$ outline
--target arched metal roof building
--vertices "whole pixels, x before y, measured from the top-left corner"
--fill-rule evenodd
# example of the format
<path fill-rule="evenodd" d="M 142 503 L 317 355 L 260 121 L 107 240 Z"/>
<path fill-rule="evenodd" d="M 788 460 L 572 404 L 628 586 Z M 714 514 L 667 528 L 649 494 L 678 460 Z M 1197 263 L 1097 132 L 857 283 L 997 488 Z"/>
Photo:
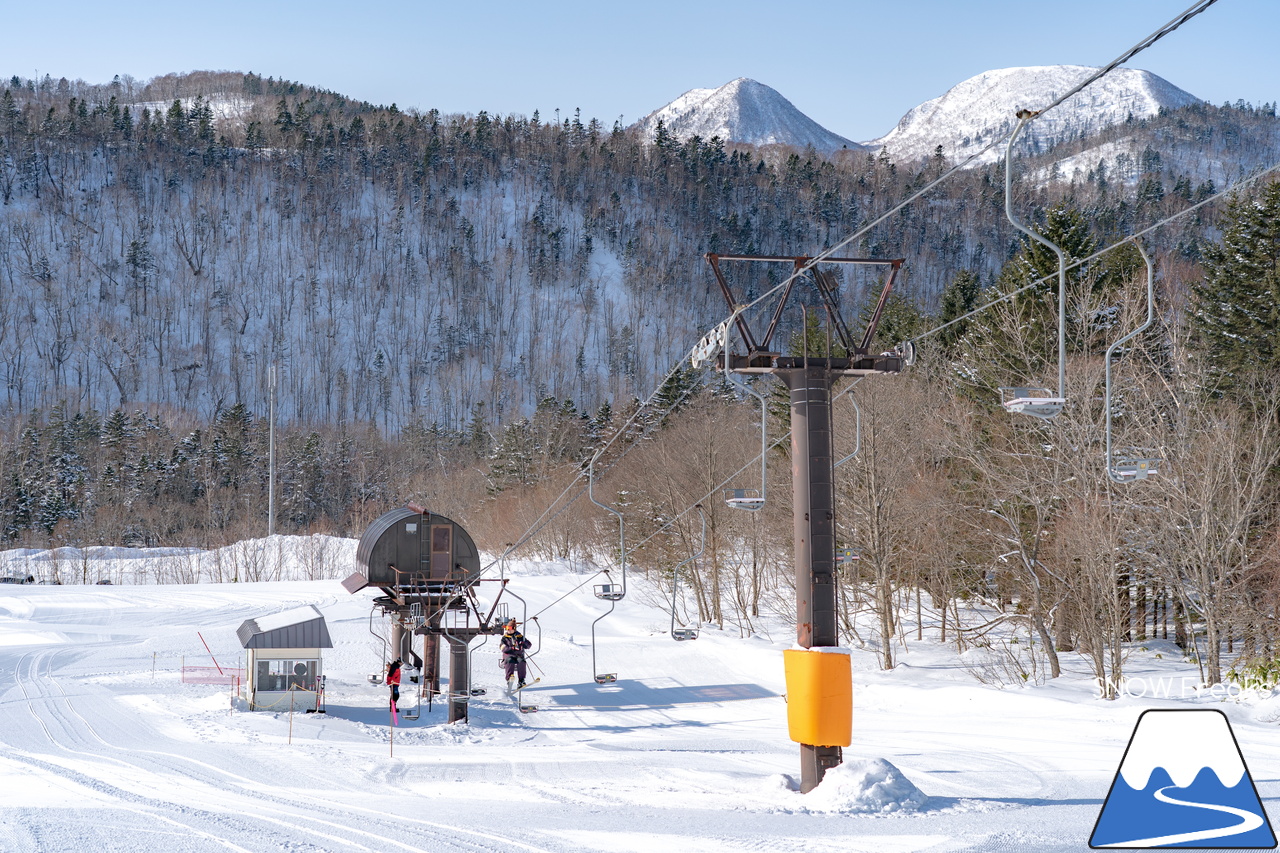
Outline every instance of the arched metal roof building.
<path fill-rule="evenodd" d="M 471 586 L 480 575 L 480 558 L 475 543 L 463 527 L 450 519 L 416 506 L 411 505 L 389 511 L 374 521 L 360 538 L 356 554 L 357 567 L 371 586 L 404 589 L 437 589 Z"/>

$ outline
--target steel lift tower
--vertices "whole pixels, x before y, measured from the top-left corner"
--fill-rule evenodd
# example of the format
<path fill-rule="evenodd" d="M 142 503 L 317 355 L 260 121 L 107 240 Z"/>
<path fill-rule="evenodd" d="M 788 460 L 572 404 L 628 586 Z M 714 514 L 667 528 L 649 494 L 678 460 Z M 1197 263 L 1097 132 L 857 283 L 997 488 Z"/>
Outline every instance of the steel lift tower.
<path fill-rule="evenodd" d="M 839 646 L 836 603 L 835 502 L 831 406 L 833 385 L 841 378 L 898 373 L 911 359 L 910 352 L 871 352 L 871 345 L 880 317 L 904 259 L 823 258 L 820 263 L 886 267 L 888 274 L 875 309 L 859 342 L 854 341 L 837 302 L 838 283 L 835 275 L 804 256 L 711 255 L 706 255 L 733 315 L 733 322 L 746 349 L 745 355 L 732 354 L 725 346 L 722 368 L 741 374 L 772 374 L 781 380 L 790 391 L 793 480 L 794 554 L 796 578 L 797 644 L 807 651 Z M 762 336 L 756 338 L 720 265 L 724 262 L 790 263 L 793 270 Z M 821 719 L 817 725 L 797 727 L 795 714 L 811 713 L 816 719 L 830 715 L 816 698 L 812 708 L 790 707 L 804 700 L 797 696 L 788 673 L 789 713 L 792 737 L 801 743 L 801 790 L 806 793 L 818 785 L 826 771 L 842 762 L 840 735 L 811 734 L 833 723 L 835 729 L 844 728 L 843 745 L 849 744 L 850 712 L 845 704 L 842 720 Z M 789 357 L 773 349 L 773 341 L 797 284 L 812 284 L 820 299 L 820 314 L 825 313 L 826 355 L 816 356 L 807 353 Z M 809 656 L 810 660 L 833 659 L 843 664 L 846 683 L 850 679 L 847 656 Z M 802 324 L 801 335 L 806 336 L 807 322 Z"/>

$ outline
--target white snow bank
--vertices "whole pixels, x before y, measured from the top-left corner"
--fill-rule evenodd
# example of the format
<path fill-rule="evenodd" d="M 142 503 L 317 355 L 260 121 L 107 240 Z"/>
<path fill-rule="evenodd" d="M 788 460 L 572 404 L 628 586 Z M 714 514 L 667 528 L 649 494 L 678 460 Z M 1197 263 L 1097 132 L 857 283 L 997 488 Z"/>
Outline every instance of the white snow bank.
<path fill-rule="evenodd" d="M 503 574 L 508 577 L 542 577 L 572 575 L 591 575 L 599 573 L 606 567 L 590 563 L 567 560 L 558 560 L 550 561 L 526 559 L 508 559 L 504 567 L 500 565 L 492 567 L 488 573 L 491 577 Z M 486 565 L 498 559 L 496 556 L 485 555 L 481 565 Z M 600 582 L 609 582 L 606 579 Z"/>
<path fill-rule="evenodd" d="M 89 584 L 109 582 L 116 585 L 175 584 L 340 579 L 352 572 L 357 540 L 318 534 L 306 536 L 277 536 L 241 541 L 232 545 L 208 551 L 192 548 L 131 548 L 111 546 L 61 547 L 49 550 L 15 549 L 0 552 L 0 575 L 33 575 L 40 581 L 67 584 Z"/>
<path fill-rule="evenodd" d="M 897 813 L 907 814 L 918 811 L 929 799 L 892 764 L 881 758 L 863 760 L 848 760 L 826 773 L 818 787 L 804 796 L 804 804 L 807 811 L 842 814 Z"/>

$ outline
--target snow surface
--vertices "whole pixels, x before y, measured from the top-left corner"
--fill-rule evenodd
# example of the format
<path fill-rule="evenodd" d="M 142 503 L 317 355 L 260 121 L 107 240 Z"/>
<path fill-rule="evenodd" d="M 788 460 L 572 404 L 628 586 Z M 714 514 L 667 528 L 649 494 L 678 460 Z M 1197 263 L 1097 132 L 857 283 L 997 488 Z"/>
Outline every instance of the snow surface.
<path fill-rule="evenodd" d="M 696 134 L 706 141 L 717 135 L 721 140 L 760 145 L 782 144 L 801 148 L 812 146 L 815 150 L 828 152 L 845 148 L 859 151 L 862 146 L 827 130 L 800 111 L 777 91 L 766 85 L 745 77 L 736 79 L 716 89 L 692 89 L 665 106 L 644 117 L 636 125 L 651 142 L 655 139 L 659 119 L 672 135 L 685 141 Z"/>
<path fill-rule="evenodd" d="M 1280 793 L 1280 698 L 1257 694 L 1225 698 L 1193 689 L 1197 671 L 1166 641 L 1131 648 L 1121 699 L 1100 701 L 1085 660 L 1064 654 L 1064 676 L 1041 686 L 1001 686 L 983 666 L 996 658 L 980 648 L 959 656 L 928 620 L 918 641 L 912 611 L 904 612 L 897 669 L 880 672 L 874 647 L 854 647 L 854 743 L 816 791 L 798 793 L 798 747 L 786 737 L 782 651 L 794 644 L 793 628 L 766 620 L 754 636 L 706 625 L 697 641 L 673 642 L 660 590 L 633 575 L 627 598 L 597 626 L 596 663 L 619 682 L 599 687 L 592 678 L 591 622 L 608 608 L 591 595 L 594 567 L 511 562 L 505 574 L 537 620 L 527 625 L 541 682 L 523 693 L 540 711 L 521 715 L 502 691 L 494 643 L 474 648 L 474 681 L 489 693 L 471 700 L 469 724 L 446 725 L 440 704 L 392 730 L 384 690 L 366 679 L 382 667 L 386 620 L 370 619 L 370 591 L 349 595 L 334 579 L 236 583 L 0 587 L 0 848 L 7 851 L 435 851 L 907 851 L 1083 851 L 1139 714 L 1147 708 L 1220 708 L 1228 715 L 1265 805 Z M 181 684 L 180 666 L 210 664 L 199 630 L 223 667 L 244 665 L 235 630 L 243 621 L 310 605 L 322 610 L 336 647 L 324 651 L 328 713 L 246 712 L 226 687 Z M 307 538 L 275 538 L 244 549 L 305 549 Z M 171 554 L 136 572 L 143 580 L 166 576 Z M 45 566 L 30 551 L 8 564 Z M 284 560 L 302 573 L 307 559 Z"/>
<path fill-rule="evenodd" d="M 901 161 L 922 159 L 932 155 L 940 144 L 946 157 L 957 163 L 982 149 L 994 139 L 1008 136 L 1017 123 L 1015 112 L 1021 108 L 1041 110 L 1097 70 L 1091 67 L 1065 65 L 1009 68 L 988 71 L 961 82 L 942 95 L 910 110 L 889 133 L 865 145 L 884 149 L 893 159 Z M 1041 151 L 1054 143 L 1093 134 L 1130 117 L 1143 118 L 1157 114 L 1161 107 L 1176 109 L 1201 100 L 1148 71 L 1118 68 L 1027 125 L 1019 142 L 1019 151 Z M 997 162 L 1004 157 L 1005 145 L 1000 143 L 975 161 L 975 165 Z"/>

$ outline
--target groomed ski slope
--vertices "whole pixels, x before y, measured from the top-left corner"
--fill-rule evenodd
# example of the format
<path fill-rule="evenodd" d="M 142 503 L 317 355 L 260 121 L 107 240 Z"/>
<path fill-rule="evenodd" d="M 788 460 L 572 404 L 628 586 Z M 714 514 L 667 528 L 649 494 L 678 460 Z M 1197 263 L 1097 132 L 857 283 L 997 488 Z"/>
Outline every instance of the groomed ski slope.
<path fill-rule="evenodd" d="M 1280 701 L 1267 695 L 1100 701 L 1082 658 L 1063 656 L 1068 675 L 1043 687 L 1000 688 L 979 683 L 931 625 L 920 643 L 909 623 L 899 668 L 881 673 L 873 651 L 855 649 L 855 744 L 845 751 L 846 763 L 810 795 L 795 792 L 799 753 L 786 735 L 781 656 L 794 637 L 782 623 L 753 638 L 708 627 L 697 641 L 674 642 L 656 589 L 632 578 L 632 592 L 597 629 L 599 669 L 619 674 L 617 685 L 597 687 L 591 673 L 590 623 L 608 607 L 591 595 L 587 568 L 513 563 L 507 574 L 533 614 L 568 594 L 539 618 L 541 683 L 524 694 L 540 711 L 521 715 L 502 692 L 494 642 L 474 653 L 474 681 L 490 691 L 472 701 L 469 725 L 446 725 L 441 705 L 395 730 L 392 750 L 385 689 L 366 679 L 382 662 L 381 641 L 369 634 L 370 592 L 350 595 L 334 580 L 159 586 L 0 586 L 0 850 L 7 851 L 467 851 L 841 851 L 1083 850 L 1140 711 L 1153 707 L 1216 707 L 1227 712 L 1266 807 L 1280 794 Z M 325 655 L 327 715 L 234 711 L 227 688 L 180 684 L 180 664 L 210 664 L 196 631 L 201 632 L 224 667 L 242 663 L 234 631 L 245 619 L 307 604 L 321 608 L 336 646 Z M 1131 688 L 1196 675 L 1170 643 L 1152 642 L 1130 656 Z"/>

